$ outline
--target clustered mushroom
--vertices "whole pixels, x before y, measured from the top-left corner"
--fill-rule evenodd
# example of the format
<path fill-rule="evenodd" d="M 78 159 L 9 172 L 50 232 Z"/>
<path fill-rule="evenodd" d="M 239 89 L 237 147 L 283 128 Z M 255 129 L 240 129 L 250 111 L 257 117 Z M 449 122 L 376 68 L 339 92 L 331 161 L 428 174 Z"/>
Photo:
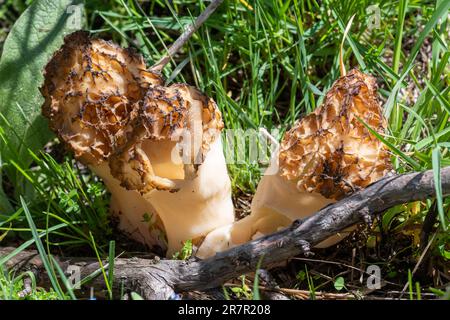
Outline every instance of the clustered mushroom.
<path fill-rule="evenodd" d="M 50 127 L 64 144 L 72 151 L 77 159 L 86 165 L 102 179 L 112 195 L 110 209 L 119 219 L 119 227 L 135 239 L 151 246 L 155 244 L 165 247 L 167 241 L 167 255 L 170 256 L 181 248 L 186 240 L 192 240 L 197 245 L 210 231 L 234 221 L 234 211 L 231 198 L 231 186 L 223 153 L 220 135 L 223 125 L 221 114 L 214 101 L 195 88 L 185 84 L 164 85 L 161 75 L 147 69 L 142 57 L 131 49 L 124 49 L 108 41 L 91 38 L 87 32 L 79 31 L 66 37 L 63 45 L 54 55 L 44 70 L 45 81 L 41 91 L 45 99 L 41 112 L 49 119 Z"/>
<path fill-rule="evenodd" d="M 383 177 L 391 170 L 390 156 L 387 148 L 365 127 L 364 123 L 380 134 L 385 132 L 386 124 L 377 96 L 375 79 L 355 69 L 337 80 L 327 94 L 322 105 L 296 123 L 292 129 L 286 133 L 279 150 L 272 159 L 266 175 L 262 177 L 252 202 L 250 215 L 234 223 L 220 227 L 208 234 L 197 253 L 198 257 L 203 258 L 267 234 L 272 233 L 288 226 L 295 220 L 310 216 L 325 206 L 343 198 L 356 190 L 363 188 Z M 353 227 L 342 233 L 327 239 L 316 246 L 327 247 L 336 243 L 344 238 Z"/>
<path fill-rule="evenodd" d="M 110 42 L 89 37 L 88 33 L 80 31 L 67 36 L 61 49 L 56 52 L 45 69 L 45 81 L 41 91 L 45 99 L 41 112 L 49 119 L 50 127 L 73 153 L 77 159 L 85 164 L 102 179 L 112 195 L 110 209 L 120 219 L 119 227 L 135 239 L 149 245 L 167 246 L 167 255 L 172 256 L 188 239 L 200 247 L 196 256 L 203 258 L 289 226 L 294 220 L 307 217 L 324 207 L 378 180 L 391 170 L 390 156 L 386 147 L 367 129 L 366 125 L 383 134 L 387 126 L 377 96 L 375 79 L 356 70 L 339 78 L 328 92 L 322 105 L 299 121 L 286 133 L 279 150 L 273 156 L 269 167 L 260 182 L 253 200 L 250 215 L 235 222 L 230 183 L 222 147 L 220 133 L 223 128 L 222 116 L 215 102 L 197 89 L 186 84 L 165 85 L 160 74 L 146 68 L 143 58 L 131 49 L 124 49 Z M 347 236 L 345 232 L 323 241 L 317 247 L 325 247 L 333 244 Z"/>

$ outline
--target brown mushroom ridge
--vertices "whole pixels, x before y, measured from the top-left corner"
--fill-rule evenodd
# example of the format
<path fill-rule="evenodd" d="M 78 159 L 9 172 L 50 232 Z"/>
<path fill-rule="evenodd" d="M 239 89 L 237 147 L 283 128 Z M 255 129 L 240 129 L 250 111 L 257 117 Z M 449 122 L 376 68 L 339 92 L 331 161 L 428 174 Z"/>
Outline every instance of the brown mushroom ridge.
<path fill-rule="evenodd" d="M 153 189 L 177 191 L 178 187 L 174 179 L 158 176 L 154 169 L 147 145 L 153 141 L 158 142 L 160 147 L 163 141 L 169 150 L 161 151 L 159 155 L 166 153 L 177 147 L 178 142 L 184 147 L 179 150 L 182 173 L 175 178 L 181 179 L 194 178 L 198 167 L 203 161 L 212 143 L 218 138 L 223 127 L 222 116 L 215 102 L 194 87 L 184 84 L 175 84 L 169 87 L 159 86 L 154 86 L 148 90 L 143 102 L 139 119 L 139 124 L 132 133 L 128 142 L 122 151 L 111 157 L 109 162 L 112 174 L 120 181 L 124 187 L 130 190 L 137 190 L 144 195 Z M 181 154 L 188 152 L 188 159 Z M 175 166 L 170 170 L 177 171 Z"/>
<path fill-rule="evenodd" d="M 289 180 L 295 182 L 299 191 L 317 192 L 330 199 L 339 200 L 353 192 L 368 185 L 386 175 L 391 169 L 390 156 L 385 145 L 380 141 L 364 126 L 363 121 L 376 132 L 383 134 L 386 128 L 386 122 L 383 117 L 382 110 L 377 98 L 375 79 L 354 69 L 345 76 L 337 80 L 327 94 L 323 104 L 312 113 L 300 120 L 285 136 L 281 144 L 279 156 L 279 163 L 280 175 Z"/>
<path fill-rule="evenodd" d="M 206 236 L 197 253 L 197 257 L 206 258 L 216 253 L 287 227 L 297 219 L 303 219 L 317 212 L 322 208 L 383 177 L 391 171 L 390 156 L 386 147 L 364 126 L 363 122 L 380 134 L 384 133 L 386 125 L 379 102 L 377 100 L 375 79 L 356 70 L 352 70 L 349 74 L 337 80 L 327 94 L 323 104 L 313 112 L 297 122 L 293 128 L 287 132 L 282 142 L 278 153 L 273 155 L 270 165 L 259 183 L 252 201 L 251 214 L 240 220 L 212 231 Z M 320 248 L 332 246 L 344 238 L 356 227 L 352 226 L 316 245 Z"/>
<path fill-rule="evenodd" d="M 122 48 L 108 41 L 90 38 L 87 32 L 75 32 L 65 38 L 64 44 L 54 55 L 44 70 L 45 81 L 41 91 L 45 99 L 42 109 L 43 115 L 48 118 L 51 128 L 68 148 L 73 151 L 76 158 L 85 164 L 103 180 L 111 194 L 110 211 L 119 218 L 119 228 L 136 240 L 151 246 L 157 244 L 166 249 L 168 256 L 179 250 L 187 239 L 201 239 L 211 230 L 234 221 L 234 211 L 231 198 L 231 186 L 220 137 L 220 133 L 223 127 L 222 116 L 215 102 L 196 89 L 185 84 L 176 84 L 165 87 L 160 75 L 147 70 L 143 58 L 132 50 Z"/>
<path fill-rule="evenodd" d="M 65 37 L 64 44 L 53 56 L 44 71 L 45 81 L 41 91 L 45 99 L 42 109 L 42 114 L 49 119 L 50 127 L 58 136 L 74 153 L 77 158 L 88 164 L 98 164 L 108 158 L 119 147 L 127 141 L 127 136 L 131 131 L 138 114 L 139 103 L 150 86 L 162 83 L 161 77 L 147 70 L 143 58 L 131 49 L 124 49 L 108 41 L 90 38 L 87 32 L 79 31 Z"/>

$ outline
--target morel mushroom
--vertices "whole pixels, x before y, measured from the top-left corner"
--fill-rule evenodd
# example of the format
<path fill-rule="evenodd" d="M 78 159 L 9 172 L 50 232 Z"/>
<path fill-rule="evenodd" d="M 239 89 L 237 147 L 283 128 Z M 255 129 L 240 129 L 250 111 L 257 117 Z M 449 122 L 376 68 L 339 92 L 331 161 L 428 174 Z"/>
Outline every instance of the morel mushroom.
<path fill-rule="evenodd" d="M 112 195 L 111 210 L 120 219 L 119 227 L 135 239 L 149 245 L 157 244 L 164 246 L 162 233 L 167 237 L 167 254 L 171 255 L 182 247 L 184 241 L 191 239 L 198 240 L 217 227 L 231 223 L 234 219 L 230 183 L 221 145 L 220 132 L 223 126 L 220 112 L 214 102 L 196 89 L 187 85 L 181 84 L 164 87 L 160 75 L 148 70 L 141 56 L 129 49 L 124 49 L 110 42 L 90 38 L 86 32 L 76 32 L 66 37 L 64 44 L 55 54 L 45 69 L 45 81 L 41 90 L 45 100 L 41 111 L 49 120 L 51 128 L 68 148 L 73 151 L 76 158 L 85 164 L 103 180 Z"/>
<path fill-rule="evenodd" d="M 112 174 L 129 190 L 137 190 L 156 209 L 164 224 L 169 244 L 168 256 L 178 250 L 184 241 L 191 239 L 195 244 L 199 244 L 207 233 L 234 220 L 234 210 L 231 198 L 231 185 L 227 171 L 220 135 L 223 124 L 220 113 L 215 103 L 193 87 L 181 83 L 168 87 L 156 86 L 149 90 L 144 100 L 139 124 L 124 148 L 110 158 L 109 162 Z"/>
<path fill-rule="evenodd" d="M 364 126 L 363 122 L 379 133 L 384 133 L 386 125 L 377 96 L 375 79 L 356 70 L 351 72 L 337 80 L 327 94 L 323 104 L 312 113 L 300 120 L 284 137 L 278 154 L 274 156 L 268 171 L 278 173 L 264 175 L 259 184 L 253 200 L 250 215 L 230 225 L 219 228 L 208 235 L 196 255 L 203 258 L 258 237 L 271 233 L 288 226 L 295 220 L 309 216 L 325 206 L 343 198 L 356 190 L 365 187 L 386 175 L 391 169 L 389 152 L 385 146 Z M 345 237 L 345 232 L 320 243 L 317 247 L 326 247 L 336 243 Z"/>

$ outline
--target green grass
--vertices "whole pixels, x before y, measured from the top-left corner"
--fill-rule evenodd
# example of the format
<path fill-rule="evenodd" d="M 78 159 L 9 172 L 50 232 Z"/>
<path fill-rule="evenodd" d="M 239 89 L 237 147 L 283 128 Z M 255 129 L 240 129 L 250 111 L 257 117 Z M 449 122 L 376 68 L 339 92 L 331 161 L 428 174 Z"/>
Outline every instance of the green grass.
<path fill-rule="evenodd" d="M 13 273 L 6 270 L 0 265 L 0 300 L 57 300 L 58 296 L 52 289 L 48 290 L 43 289 L 36 286 L 36 280 L 34 274 L 30 271 L 25 272 L 18 275 Z M 31 289 L 28 295 L 24 293 L 25 287 L 24 283 L 25 279 L 29 279 Z"/>
<path fill-rule="evenodd" d="M 377 78 L 389 128 L 387 134 L 379 137 L 391 150 L 395 170 L 399 173 L 429 169 L 434 169 L 437 195 L 437 207 L 440 226 L 431 249 L 433 254 L 444 259 L 448 254 L 449 199 L 442 197 L 438 169 L 450 164 L 450 131 L 448 23 L 448 1 L 403 0 L 395 1 L 329 1 L 256 0 L 252 2 L 226 0 L 163 72 L 169 82 L 187 82 L 198 87 L 215 99 L 223 114 L 226 128 L 247 131 L 264 127 L 269 131 L 278 130 L 277 139 L 298 119 L 321 104 L 327 91 L 339 76 L 339 51 L 344 30 L 351 17 L 355 16 L 343 48 L 343 57 L 347 70 L 357 67 Z M 34 160 L 31 166 L 24 165 L 19 157 L 0 160 L 0 170 L 15 170 L 20 178 L 8 186 L 6 194 L 0 191 L 0 239 L 21 239 L 27 246 L 40 244 L 42 238 L 41 258 L 48 256 L 49 269 L 52 263 L 51 254 L 55 247 L 63 248 L 69 252 L 96 255 L 100 258 L 113 257 L 116 249 L 109 241 L 113 236 L 108 218 L 108 195 L 102 183 L 68 156 L 31 150 L 30 154 Z M 206 7 L 201 0 L 175 0 L 172 7 L 166 0 L 143 2 L 127 0 L 104 1 L 89 1 L 86 5 L 87 26 L 95 35 L 111 38 L 123 46 L 134 46 L 143 54 L 149 65 L 157 61 L 186 25 Z M 254 192 L 260 177 L 262 164 L 251 161 L 247 153 L 241 163 L 229 165 L 234 192 Z M 402 206 L 386 211 L 382 226 L 396 232 L 409 225 L 420 225 L 432 205 L 432 201 L 424 201 L 418 214 Z M 30 1 L 8 2 L 0 9 L 1 29 L 4 34 Z M 3 270 L 0 274 L 3 298 L 14 297 L 15 287 L 20 287 L 22 279 Z M 70 295 L 54 268 L 55 282 L 52 293 L 36 293 L 35 298 L 66 298 Z M 379 26 L 372 27 L 374 17 L 365 10 L 372 4 L 378 5 L 380 15 Z M 0 128 L 0 141 L 9 144 L 3 132 L 14 129 L 6 125 Z M 106 283 L 112 286 L 112 279 L 102 270 Z M 228 157 L 233 157 L 235 148 L 225 148 Z M 313 295 L 314 285 L 308 275 L 308 285 Z M 0 269 L 4 262 L 0 257 Z"/>

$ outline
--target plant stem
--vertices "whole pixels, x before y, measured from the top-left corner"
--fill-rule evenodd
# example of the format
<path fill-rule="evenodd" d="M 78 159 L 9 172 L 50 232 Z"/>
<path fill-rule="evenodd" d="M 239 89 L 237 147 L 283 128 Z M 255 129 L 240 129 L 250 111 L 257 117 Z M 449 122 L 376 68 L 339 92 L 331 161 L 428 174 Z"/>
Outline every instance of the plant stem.
<path fill-rule="evenodd" d="M 199 28 L 210 16 L 224 0 L 213 0 L 210 4 L 197 18 L 180 36 L 168 49 L 166 54 L 153 66 L 151 68 L 152 71 L 161 71 L 169 62 L 173 55 L 179 51 L 180 49 L 191 37 Z"/>

